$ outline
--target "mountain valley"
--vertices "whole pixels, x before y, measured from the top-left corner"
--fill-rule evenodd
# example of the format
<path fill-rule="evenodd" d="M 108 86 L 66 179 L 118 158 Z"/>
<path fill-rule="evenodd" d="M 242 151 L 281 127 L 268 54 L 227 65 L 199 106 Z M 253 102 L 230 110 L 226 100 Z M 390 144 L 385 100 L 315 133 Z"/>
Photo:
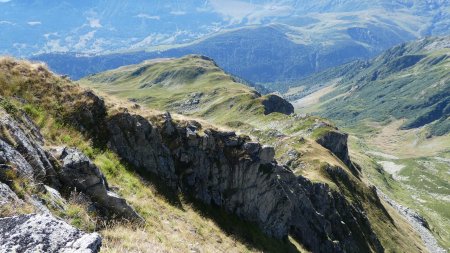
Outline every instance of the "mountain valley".
<path fill-rule="evenodd" d="M 297 112 L 307 112 L 332 119 L 338 124 L 353 135 L 350 142 L 355 152 L 365 153 L 378 164 L 373 166 L 383 167 L 392 177 L 391 179 L 377 178 L 377 186 L 382 186 L 387 193 L 391 193 L 400 202 L 417 210 L 428 219 L 434 231 L 445 245 L 448 245 L 448 230 L 449 218 L 447 210 L 450 206 L 447 198 L 450 193 L 447 158 L 449 154 L 448 144 L 450 140 L 448 125 L 449 116 L 445 108 L 449 105 L 446 93 L 449 88 L 449 37 L 436 37 L 417 41 L 392 48 L 373 60 L 366 62 L 354 62 L 308 78 L 300 82 L 302 88 L 292 86 L 287 96 L 292 100 Z M 313 87 L 308 85 L 314 83 Z"/>
<path fill-rule="evenodd" d="M 0 253 L 19 252 L 192 252 L 309 252 L 313 253 L 408 252 L 446 253 L 450 249 L 450 2 L 446 0 L 317 0 L 278 0 L 110 1 L 0 0 L 0 30 L 3 40 L 0 47 Z"/>

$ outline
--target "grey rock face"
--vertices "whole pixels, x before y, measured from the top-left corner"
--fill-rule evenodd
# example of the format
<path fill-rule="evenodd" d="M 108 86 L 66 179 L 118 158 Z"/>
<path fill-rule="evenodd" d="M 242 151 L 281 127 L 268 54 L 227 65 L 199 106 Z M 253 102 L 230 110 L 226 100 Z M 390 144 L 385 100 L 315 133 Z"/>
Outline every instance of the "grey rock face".
<path fill-rule="evenodd" d="M 0 169 L 4 171 L 12 169 L 11 165 L 15 165 L 14 166 L 21 177 L 32 179 L 34 176 L 34 170 L 21 154 L 16 150 L 12 146 L 1 139 L 0 140 L 0 162 L 3 166 Z"/>
<path fill-rule="evenodd" d="M 93 134 L 95 136 L 98 138 L 102 138 L 103 129 L 103 125 L 98 124 L 102 122 L 106 115 L 106 107 L 104 102 L 101 98 L 96 95 L 91 91 L 85 91 L 83 94 L 84 98 L 86 98 L 86 102 L 81 106 L 76 106 L 77 110 L 69 119 L 73 125 L 77 126 L 81 131 Z M 95 139 L 94 141 L 100 141 Z"/>
<path fill-rule="evenodd" d="M 143 219 L 134 211 L 132 207 L 127 204 L 125 200 L 112 192 L 109 191 L 106 180 L 104 176 L 96 165 L 92 163 L 92 161 L 82 153 L 76 149 L 64 148 L 59 156 L 57 156 L 62 162 L 62 167 L 59 173 L 60 179 L 64 182 L 67 187 L 73 188 L 84 193 L 88 196 L 105 211 L 129 220 L 138 221 L 143 221 Z"/>
<path fill-rule="evenodd" d="M 358 203 L 350 204 L 342 195 L 330 190 L 329 186 L 323 183 L 312 183 L 299 177 L 298 179 L 305 189 L 308 197 L 311 201 L 316 211 L 323 215 L 327 221 L 325 228 L 329 233 L 334 235 L 334 240 L 344 252 L 384 252 L 382 245 L 371 229 L 371 226 L 363 211 L 363 207 Z M 337 168 L 330 168 L 327 170 L 340 170 Z M 356 245 L 355 242 L 367 242 Z M 340 173 L 333 176 L 341 177 Z"/>
<path fill-rule="evenodd" d="M 9 186 L 0 182 L 0 208 L 5 205 L 11 205 L 20 204 L 22 201 L 17 196 L 9 187 Z"/>
<path fill-rule="evenodd" d="M 275 151 L 273 147 L 267 146 L 263 146 L 260 152 L 259 156 L 261 164 L 266 164 L 270 163 L 274 161 L 275 153 Z"/>
<path fill-rule="evenodd" d="M 171 117 L 166 116 L 161 128 L 154 126 L 142 116 L 125 113 L 114 115 L 107 123 L 111 135 L 108 144 L 120 156 L 134 166 L 151 172 L 166 180 L 175 189 L 179 189 L 205 203 L 220 207 L 260 226 L 265 233 L 273 237 L 285 238 L 289 233 L 298 239 L 313 252 L 360 252 L 367 249 L 368 245 L 361 245 L 358 237 L 352 236 L 353 232 L 364 233 L 371 228 L 365 215 L 357 216 L 357 209 L 346 205 L 345 199 L 328 197 L 332 190 L 325 187 L 316 201 L 310 193 L 314 184 L 305 178 L 296 176 L 287 168 L 276 164 L 274 148 L 251 142 L 248 137 L 238 136 L 232 132 L 223 132 L 207 129 L 200 135 L 197 130 L 202 128 L 188 123 L 184 125 L 171 122 Z M 358 220 L 352 222 L 359 226 L 363 226 L 366 230 L 353 231 L 342 226 L 341 222 L 351 221 L 355 216 Z M 335 207 L 339 211 L 330 211 Z M 381 252 L 381 247 L 374 250 Z"/>
<path fill-rule="evenodd" d="M 243 148 L 247 154 L 252 156 L 254 157 L 259 155 L 261 148 L 261 144 L 260 144 L 256 142 L 248 142 L 243 145 Z"/>
<path fill-rule="evenodd" d="M 137 168 L 156 174 L 165 179 L 168 185 L 175 186 L 177 179 L 175 172 L 175 168 L 168 149 L 165 146 L 161 145 L 162 141 L 161 136 L 156 128 L 155 128 L 144 118 L 140 116 L 127 113 L 122 113 L 114 116 L 106 123 L 108 129 L 110 133 L 109 137 L 108 146 L 119 154 L 123 158 L 132 164 Z M 170 125 L 167 125 L 166 131 L 170 131 Z"/>
<path fill-rule="evenodd" d="M 265 115 L 275 112 L 283 113 L 288 115 L 294 113 L 294 106 L 284 99 L 276 95 L 270 94 L 272 95 L 267 95 L 267 98 L 262 102 L 264 106 L 265 111 L 264 112 Z"/>
<path fill-rule="evenodd" d="M 6 112 L 0 112 L 0 126 L 2 127 L 3 133 L 7 135 L 4 140 L 10 145 L 15 146 L 12 151 L 3 143 L 0 145 L 4 147 L 5 156 L 9 159 L 11 163 L 16 164 L 19 170 L 27 176 L 32 175 L 33 178 L 43 182 L 45 178 L 48 180 L 55 180 L 54 176 L 56 174 L 42 147 L 43 143 L 42 137 L 34 124 L 30 121 L 26 115 L 22 115 L 20 122 L 12 118 Z M 14 150 L 20 150 L 20 155 Z M 28 163 L 28 167 L 24 162 Z"/>
<path fill-rule="evenodd" d="M 99 252 L 101 244 L 101 237 L 96 233 L 87 234 L 71 226 L 64 222 L 49 215 L 41 215 L 31 214 L 4 218 L 0 218 L 0 252 L 23 252 L 27 253 L 42 252 L 75 252 L 90 253 Z"/>
<path fill-rule="evenodd" d="M 350 158 L 348 152 L 348 148 L 347 144 L 348 134 L 337 131 L 330 131 L 316 140 L 321 146 L 322 146 L 328 149 L 347 165 L 351 167 L 352 167 Z"/>

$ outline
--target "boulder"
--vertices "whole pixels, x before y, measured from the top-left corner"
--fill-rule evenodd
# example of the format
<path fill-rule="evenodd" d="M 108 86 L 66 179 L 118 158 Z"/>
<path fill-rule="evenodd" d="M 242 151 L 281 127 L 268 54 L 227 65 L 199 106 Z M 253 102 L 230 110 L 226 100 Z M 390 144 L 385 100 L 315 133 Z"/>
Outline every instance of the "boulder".
<path fill-rule="evenodd" d="M 71 252 L 90 253 L 99 252 L 101 245 L 101 237 L 96 233 L 85 233 L 50 215 L 44 215 L 31 214 L 4 218 L 0 218 L 0 252 L 22 252 L 26 253 L 41 252 Z"/>
<path fill-rule="evenodd" d="M 59 172 L 59 176 L 66 186 L 82 192 L 92 199 L 96 205 L 100 207 L 107 214 L 112 213 L 112 214 L 129 220 L 142 222 L 143 220 L 125 200 L 109 190 L 106 179 L 97 166 L 85 155 L 76 149 L 64 148 L 60 154 L 56 156 L 61 160 L 62 167 Z"/>
<path fill-rule="evenodd" d="M 270 163 L 274 161 L 275 153 L 275 151 L 273 147 L 264 145 L 261 149 L 259 155 L 260 160 L 261 164 L 266 164 Z"/>
<path fill-rule="evenodd" d="M 278 95 L 270 94 L 265 96 L 264 95 L 262 103 L 264 107 L 264 114 L 266 115 L 271 113 L 276 112 L 288 115 L 294 113 L 294 109 L 293 105 Z"/>

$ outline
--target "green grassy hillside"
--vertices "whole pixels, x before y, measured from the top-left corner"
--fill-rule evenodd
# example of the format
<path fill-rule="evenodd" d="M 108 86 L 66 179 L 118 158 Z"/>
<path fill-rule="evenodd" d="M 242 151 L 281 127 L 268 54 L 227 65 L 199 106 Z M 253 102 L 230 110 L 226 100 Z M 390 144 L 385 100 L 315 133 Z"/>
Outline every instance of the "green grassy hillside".
<path fill-rule="evenodd" d="M 332 84 L 331 80 L 339 80 L 328 93 L 322 95 L 314 110 L 318 114 L 331 119 L 342 125 L 354 127 L 363 125 L 362 121 L 370 121 L 388 123 L 394 119 L 407 119 L 402 126 L 403 130 L 427 126 L 430 135 L 440 136 L 450 132 L 450 122 L 448 118 L 450 114 L 450 56 L 450 37 L 426 39 L 392 48 L 376 58 L 368 62 L 357 62 L 336 68 L 324 73 L 310 77 L 299 84 L 307 91 L 295 92 L 295 88 L 291 87 L 290 95 L 297 107 L 301 108 L 307 96 L 315 92 L 319 92 L 322 88 Z"/>
<path fill-rule="evenodd" d="M 163 60 L 150 61 L 140 65 L 131 65 L 89 77 L 79 82 L 120 97 L 154 108 L 175 112 L 186 115 L 215 115 L 227 118 L 229 114 L 236 115 L 241 113 L 262 110 L 261 101 L 265 99 L 257 93 L 244 85 L 236 82 L 222 71 L 212 60 L 198 56 L 191 56 L 176 60 Z"/>

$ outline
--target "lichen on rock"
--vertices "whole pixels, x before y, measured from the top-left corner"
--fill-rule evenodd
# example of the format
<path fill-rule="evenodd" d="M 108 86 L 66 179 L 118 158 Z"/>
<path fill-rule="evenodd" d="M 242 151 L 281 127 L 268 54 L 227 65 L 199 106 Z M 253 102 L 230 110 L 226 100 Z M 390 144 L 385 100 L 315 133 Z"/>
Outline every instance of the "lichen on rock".
<path fill-rule="evenodd" d="M 84 253 L 94 253 L 99 252 L 102 240 L 98 233 L 85 233 L 50 215 L 30 214 L 4 218 L 0 218 L 0 252 L 22 252 L 26 253 L 41 252 L 56 252 L 73 253 L 77 252 Z"/>

